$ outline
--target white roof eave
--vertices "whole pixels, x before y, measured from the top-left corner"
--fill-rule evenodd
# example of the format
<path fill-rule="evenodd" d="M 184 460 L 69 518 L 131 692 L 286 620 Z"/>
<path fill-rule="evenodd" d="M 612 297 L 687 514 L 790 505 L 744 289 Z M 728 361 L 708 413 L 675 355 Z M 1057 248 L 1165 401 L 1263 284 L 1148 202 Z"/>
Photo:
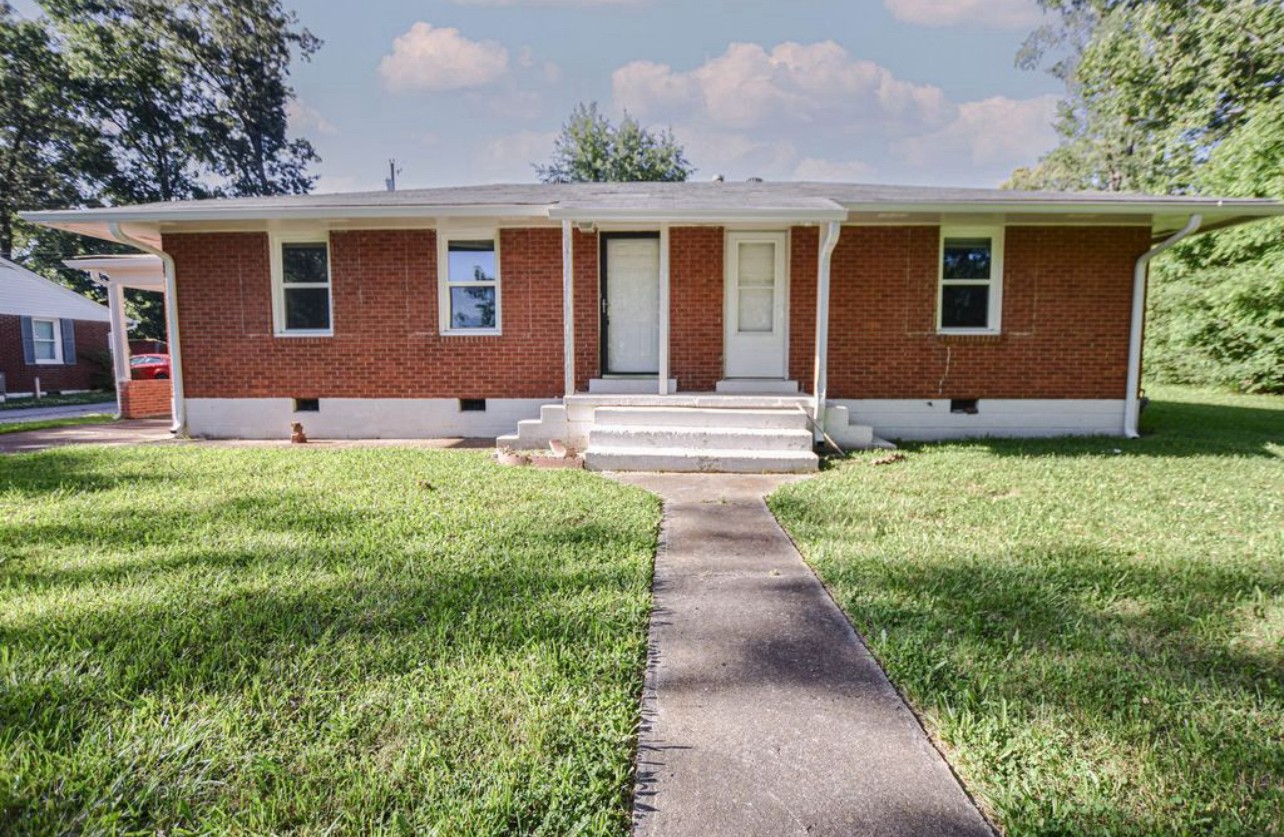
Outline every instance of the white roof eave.
<path fill-rule="evenodd" d="M 840 207 L 829 209 L 768 208 L 758 209 L 689 209 L 667 210 L 648 208 L 554 207 L 548 213 L 548 217 L 553 221 L 592 222 L 680 223 L 762 223 L 766 222 L 809 223 L 841 222 L 847 220 L 848 212 Z"/>

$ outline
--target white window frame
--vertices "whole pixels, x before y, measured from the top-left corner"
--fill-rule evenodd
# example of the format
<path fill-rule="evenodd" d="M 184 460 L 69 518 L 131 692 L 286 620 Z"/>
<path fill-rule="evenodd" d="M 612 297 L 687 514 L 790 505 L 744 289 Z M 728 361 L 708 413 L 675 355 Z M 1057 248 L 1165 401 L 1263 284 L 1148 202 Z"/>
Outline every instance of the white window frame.
<path fill-rule="evenodd" d="M 938 273 L 937 281 L 936 324 L 938 333 L 954 335 L 973 334 L 1001 334 L 1001 323 L 1003 292 L 1005 227 L 997 225 L 982 226 L 942 226 L 940 230 L 937 265 Z M 952 238 L 989 238 L 991 242 L 991 277 L 987 280 L 948 280 L 944 278 L 944 253 L 946 240 Z M 987 326 L 982 328 L 974 327 L 947 327 L 943 325 L 943 304 L 944 288 L 948 286 L 988 286 L 990 290 L 988 301 Z"/>
<path fill-rule="evenodd" d="M 502 266 L 500 232 L 497 227 L 479 227 L 475 228 L 453 228 L 447 231 L 439 230 L 437 235 L 438 305 L 440 334 L 448 336 L 497 336 L 502 334 Z M 495 263 L 495 278 L 493 282 L 451 282 L 449 276 L 449 242 L 460 240 L 478 241 L 491 239 L 494 243 Z M 459 328 L 451 326 L 451 306 L 450 291 L 452 287 L 474 287 L 493 287 L 495 291 L 495 326 L 491 328 Z"/>
<path fill-rule="evenodd" d="M 55 318 L 48 318 L 32 317 L 31 320 L 34 362 L 38 365 L 62 365 L 64 361 L 63 356 L 61 319 Z M 52 327 L 54 354 L 53 358 L 44 359 L 34 356 L 36 343 L 49 342 L 36 337 L 35 330 L 36 323 L 50 323 Z"/>
<path fill-rule="evenodd" d="M 334 299 L 332 249 L 328 231 L 304 233 L 273 233 L 270 237 L 270 260 L 273 300 L 274 336 L 279 337 L 328 337 L 334 335 Z M 325 288 L 328 293 L 329 329 L 290 329 L 286 328 L 285 285 L 283 277 L 283 245 L 300 243 L 309 244 L 325 243 L 327 255 L 327 283 L 290 283 L 290 288 Z"/>

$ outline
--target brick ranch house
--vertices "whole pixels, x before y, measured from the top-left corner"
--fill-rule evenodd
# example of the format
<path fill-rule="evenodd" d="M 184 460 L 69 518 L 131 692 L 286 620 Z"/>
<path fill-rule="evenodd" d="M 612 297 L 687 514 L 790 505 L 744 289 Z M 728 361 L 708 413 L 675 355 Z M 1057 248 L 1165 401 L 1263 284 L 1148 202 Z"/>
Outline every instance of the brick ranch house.
<path fill-rule="evenodd" d="M 315 437 L 503 436 L 503 444 L 534 449 L 557 439 L 587 452 L 590 468 L 813 470 L 813 439 L 860 447 L 885 439 L 1137 433 L 1146 266 L 1151 255 L 1187 235 L 1284 213 L 1277 201 L 807 183 L 681 183 L 497 185 L 390 192 L 198 201 L 24 215 L 30 221 L 132 245 L 163 259 L 169 311 L 176 429 L 196 436 L 281 438 L 297 420 Z"/>
<path fill-rule="evenodd" d="M 0 259 L 0 371 L 4 379 L 0 395 L 27 396 L 34 394 L 38 382 L 41 392 L 77 392 L 91 389 L 103 366 L 93 355 L 108 350 L 109 316 L 107 308 L 73 291 L 5 259 Z"/>

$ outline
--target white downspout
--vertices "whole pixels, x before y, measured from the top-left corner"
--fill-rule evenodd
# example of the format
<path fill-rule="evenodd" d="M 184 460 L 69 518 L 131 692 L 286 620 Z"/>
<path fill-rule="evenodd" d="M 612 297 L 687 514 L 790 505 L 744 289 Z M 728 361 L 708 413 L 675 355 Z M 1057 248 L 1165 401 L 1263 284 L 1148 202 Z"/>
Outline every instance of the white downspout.
<path fill-rule="evenodd" d="M 172 401 L 172 423 L 171 432 L 182 435 L 186 430 L 187 421 L 183 382 L 183 369 L 181 356 L 176 283 L 176 267 L 171 255 L 123 232 L 119 222 L 109 222 L 108 227 L 110 232 L 120 242 L 160 258 L 164 266 L 165 306 L 168 347 L 171 369 Z"/>
<path fill-rule="evenodd" d="M 1123 433 L 1127 438 L 1138 438 L 1140 405 L 1139 398 L 1142 348 L 1148 266 L 1151 259 L 1197 231 L 1202 223 L 1202 216 L 1195 213 L 1181 230 L 1137 258 L 1134 270 L 1131 320 Z"/>
<path fill-rule="evenodd" d="M 841 233 L 841 223 L 835 221 L 828 223 L 825 237 L 821 246 L 818 262 L 815 363 L 813 386 L 813 422 L 819 438 L 824 438 L 827 400 L 827 362 L 829 319 L 829 298 L 832 255 Z"/>

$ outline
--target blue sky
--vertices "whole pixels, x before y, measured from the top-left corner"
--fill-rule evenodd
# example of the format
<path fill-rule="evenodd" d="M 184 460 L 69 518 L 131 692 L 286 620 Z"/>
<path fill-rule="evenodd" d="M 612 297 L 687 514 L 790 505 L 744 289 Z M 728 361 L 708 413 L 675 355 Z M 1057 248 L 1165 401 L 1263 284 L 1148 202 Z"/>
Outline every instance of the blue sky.
<path fill-rule="evenodd" d="M 292 127 L 313 141 L 321 155 L 319 192 L 381 188 L 389 157 L 399 160 L 401 187 L 532 180 L 531 162 L 546 161 L 559 126 L 577 102 L 596 101 L 614 118 L 626 108 L 648 126 L 672 128 L 697 169 L 695 178 L 760 176 L 770 179 L 850 180 L 907 184 L 996 185 L 1016 166 L 1031 163 L 1056 143 L 1051 127 L 1058 85 L 1044 73 L 1015 69 L 1014 56 L 1024 37 L 1041 19 L 1032 0 L 433 0 L 285 0 L 326 44 L 310 63 L 295 65 Z"/>

